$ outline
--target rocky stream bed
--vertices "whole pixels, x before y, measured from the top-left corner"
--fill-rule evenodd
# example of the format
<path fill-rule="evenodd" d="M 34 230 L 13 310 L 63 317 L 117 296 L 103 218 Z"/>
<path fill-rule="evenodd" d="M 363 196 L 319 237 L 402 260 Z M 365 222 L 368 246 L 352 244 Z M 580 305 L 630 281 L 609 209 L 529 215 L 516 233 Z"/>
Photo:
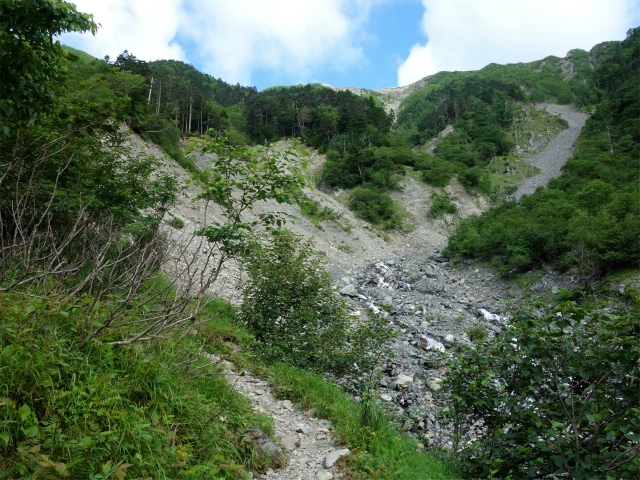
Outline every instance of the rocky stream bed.
<path fill-rule="evenodd" d="M 441 365 L 441 353 L 455 354 L 460 347 L 481 340 L 473 334 L 481 329 L 489 340 L 502 331 L 509 320 L 509 310 L 527 294 L 552 295 L 560 293 L 560 288 L 571 288 L 577 286 L 578 278 L 550 271 L 525 275 L 519 283 L 505 280 L 494 273 L 491 267 L 475 262 L 453 262 L 441 254 L 441 247 L 430 247 L 422 251 L 408 251 L 405 256 L 373 262 L 363 267 L 332 267 L 335 295 L 347 298 L 361 316 L 379 312 L 392 323 L 398 334 L 391 346 L 392 355 L 381 359 L 374 385 L 376 396 L 384 409 L 394 417 L 401 428 L 428 446 L 433 445 L 446 448 L 450 446 L 451 434 L 449 426 L 439 424 L 436 417 L 439 406 L 437 398 L 444 372 Z M 255 435 L 258 447 L 277 451 L 282 446 L 288 463 L 283 467 L 253 476 L 265 480 L 326 480 L 342 478 L 339 467 L 342 458 L 350 453 L 332 438 L 330 422 L 316 418 L 313 411 L 300 411 L 289 401 L 276 399 L 266 382 L 246 372 L 235 372 L 233 364 L 222 361 L 228 380 L 241 392 L 251 399 L 255 410 L 273 417 L 277 444 L 265 436 Z M 350 380 L 335 378 L 331 379 L 349 390 L 352 385 Z M 370 372 L 361 372 L 367 377 Z"/>
<path fill-rule="evenodd" d="M 542 295 L 554 295 L 560 293 L 559 289 L 576 287 L 579 279 L 552 271 L 532 273 L 524 276 L 519 283 L 507 281 L 495 274 L 491 268 L 478 263 L 465 262 L 455 263 L 442 256 L 439 248 L 435 247 L 422 252 L 376 262 L 358 270 L 333 271 L 336 282 L 336 294 L 349 298 L 362 314 L 373 312 L 385 315 L 398 331 L 398 336 L 392 346 L 393 357 L 384 360 L 376 384 L 377 393 L 385 406 L 398 420 L 403 429 L 431 444 L 446 447 L 451 437 L 447 427 L 437 424 L 436 413 L 439 407 L 436 399 L 444 371 L 440 365 L 443 351 L 453 355 L 463 345 L 471 345 L 486 335 L 489 340 L 504 329 L 509 317 L 509 310 L 527 294 Z M 339 378 L 338 383 L 347 383 Z"/>

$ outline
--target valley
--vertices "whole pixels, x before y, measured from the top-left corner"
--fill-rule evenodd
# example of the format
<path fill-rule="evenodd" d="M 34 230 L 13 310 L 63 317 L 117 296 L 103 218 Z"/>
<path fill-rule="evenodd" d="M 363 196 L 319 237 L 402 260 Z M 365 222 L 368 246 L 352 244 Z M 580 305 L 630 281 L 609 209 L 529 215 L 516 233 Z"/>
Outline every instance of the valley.
<path fill-rule="evenodd" d="M 382 408 L 401 423 L 402 429 L 424 440 L 427 446 L 451 449 L 452 427 L 438 423 L 437 416 L 440 405 L 438 394 L 443 372 L 438 356 L 445 351 L 453 354 L 463 346 L 471 347 L 481 337 L 493 338 L 508 327 L 508 311 L 526 295 L 555 296 L 563 289 L 571 290 L 579 286 L 579 276 L 562 274 L 551 269 L 525 275 L 517 282 L 504 279 L 485 263 L 464 261 L 456 262 L 442 255 L 448 236 L 460 218 L 480 214 L 491 205 L 487 197 L 469 194 L 456 180 L 442 189 L 458 208 L 458 214 L 434 219 L 428 213 L 434 189 L 406 174 L 394 198 L 408 214 L 407 222 L 414 226 L 409 232 L 384 235 L 353 215 L 341 199 L 345 192 L 326 193 L 321 189 L 307 189 L 304 195 L 333 212 L 338 221 L 327 219 L 312 223 L 297 207 L 287 206 L 283 211 L 294 218 L 287 223 L 287 228 L 302 236 L 313 240 L 326 268 L 333 274 L 335 292 L 349 300 L 358 316 L 382 312 L 398 331 L 392 347 L 393 357 L 382 359 L 376 389 Z M 238 376 L 233 364 L 226 361 L 229 382 L 251 398 L 258 412 L 273 415 L 277 435 L 291 457 L 287 468 L 269 471 L 260 478 L 285 480 L 327 478 L 330 471 L 325 464 L 326 454 L 341 448 L 312 413 L 298 412 L 289 401 L 278 400 L 270 394 L 268 383 L 251 376 Z M 570 155 L 586 117 L 571 106 L 547 106 L 555 115 L 563 115 L 570 127 L 525 160 L 541 168 L 542 173 L 526 180 L 516 193 L 526 191 L 527 185 L 539 185 L 541 175 L 547 180 L 559 175 L 561 167 Z M 190 183 L 182 193 L 182 201 L 165 216 L 166 220 L 177 217 L 185 223 L 181 231 L 166 227 L 178 239 L 211 222 L 223 221 L 209 210 L 206 217 L 203 202 L 195 199 L 200 190 Z M 237 304 L 242 297 L 237 287 L 244 281 L 239 263 L 229 261 L 210 293 Z M 145 151 L 164 159 L 165 171 L 177 175 L 184 183 L 190 176 L 150 142 L 144 142 L 135 135 L 130 139 L 134 154 Z M 309 168 L 307 173 L 311 178 L 324 166 L 325 155 L 300 147 L 308 152 Z M 251 215 L 256 216 L 281 207 L 271 203 L 257 205 Z M 196 157 L 193 162 L 201 169 L 207 168 L 206 157 Z M 352 389 L 351 381 L 337 378 L 337 383 Z M 546 158 L 546 164 L 538 163 L 537 158 Z M 274 147 L 284 148 L 281 141 Z M 556 166 L 551 172 L 548 164 Z"/>
<path fill-rule="evenodd" d="M 64 0 L 42 2 L 0 2 L 0 435 L 0 480 L 16 478 L 142 479 L 391 480 L 485 478 L 637 478 L 640 471 L 639 357 L 640 349 L 640 101 L 640 27 L 629 29 L 625 39 L 524 63 L 490 64 L 476 71 L 441 71 L 404 87 L 376 90 L 316 83 L 258 88 L 229 83 L 175 59 L 146 61 L 128 51 L 100 59 L 56 41 L 60 33 L 97 33 L 98 23 Z"/>

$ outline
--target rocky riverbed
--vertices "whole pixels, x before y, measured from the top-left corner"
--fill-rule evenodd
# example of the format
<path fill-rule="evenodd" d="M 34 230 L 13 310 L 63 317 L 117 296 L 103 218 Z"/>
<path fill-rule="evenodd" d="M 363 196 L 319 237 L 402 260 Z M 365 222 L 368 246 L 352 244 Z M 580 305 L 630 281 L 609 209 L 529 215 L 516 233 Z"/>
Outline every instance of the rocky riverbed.
<path fill-rule="evenodd" d="M 444 372 L 441 366 L 442 353 L 454 354 L 463 345 L 472 345 L 485 337 L 489 340 L 502 331 L 509 320 L 509 310 L 527 294 L 554 295 L 560 293 L 560 288 L 576 287 L 579 279 L 552 271 L 532 273 L 523 276 L 519 282 L 507 281 L 496 275 L 490 267 L 476 262 L 453 262 L 441 254 L 439 247 L 397 258 L 378 261 L 358 270 L 334 271 L 336 294 L 350 299 L 361 314 L 380 313 L 390 320 L 399 333 L 392 346 L 393 356 L 383 361 L 375 386 L 378 394 L 386 408 L 394 414 L 405 430 L 432 443 L 446 446 L 450 438 L 447 428 L 436 423 L 437 395 Z M 338 379 L 339 384 L 347 381 Z"/>

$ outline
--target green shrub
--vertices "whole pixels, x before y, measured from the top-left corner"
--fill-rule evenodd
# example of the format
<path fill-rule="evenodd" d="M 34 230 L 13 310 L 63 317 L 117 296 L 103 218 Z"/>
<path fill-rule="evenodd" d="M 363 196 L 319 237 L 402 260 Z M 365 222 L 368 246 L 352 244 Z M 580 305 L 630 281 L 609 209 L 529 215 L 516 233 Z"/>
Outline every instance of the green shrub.
<path fill-rule="evenodd" d="M 458 210 L 455 205 L 451 204 L 450 199 L 446 193 L 434 193 L 432 197 L 432 204 L 429 211 L 429 216 L 436 218 L 437 217 L 442 217 L 444 213 L 456 214 Z"/>
<path fill-rule="evenodd" d="M 449 184 L 452 178 L 460 169 L 460 167 L 451 162 L 425 154 L 421 154 L 416 160 L 415 165 L 415 169 L 422 172 L 422 178 L 425 182 L 434 186 L 443 187 Z"/>
<path fill-rule="evenodd" d="M 468 189 L 476 187 L 480 185 L 481 178 L 483 173 L 482 168 L 475 166 L 475 167 L 462 171 L 459 176 L 460 181 L 465 188 Z"/>
<path fill-rule="evenodd" d="M 365 187 L 361 187 L 356 190 L 351 198 L 349 206 L 357 216 L 373 223 L 378 224 L 386 220 L 392 219 L 396 211 L 393 201 L 388 193 Z"/>
<path fill-rule="evenodd" d="M 466 329 L 466 332 L 472 341 L 480 341 L 486 338 L 487 334 L 487 328 L 483 322 L 479 320 L 473 325 Z"/>
<path fill-rule="evenodd" d="M 178 217 L 172 216 L 172 218 L 166 223 L 172 227 L 177 229 L 181 229 L 184 228 L 184 221 Z"/>
<path fill-rule="evenodd" d="M 466 349 L 449 363 L 442 391 L 449 392 L 443 417 L 452 423 L 456 433 L 454 445 L 467 472 L 473 478 L 546 478 L 552 476 L 576 478 L 636 479 L 640 470 L 638 443 L 640 439 L 640 411 L 638 407 L 640 342 L 640 312 L 636 306 L 631 310 L 611 305 L 579 305 L 573 302 L 565 302 L 554 306 L 534 304 L 517 312 L 511 328 L 495 339 Z M 469 428 L 477 422 L 482 422 L 475 439 L 469 434 Z"/>
<path fill-rule="evenodd" d="M 391 334 L 390 328 L 374 318 L 355 322 L 349 317 L 346 302 L 334 295 L 330 276 L 313 253 L 313 243 L 287 230 L 265 233 L 243 259 L 243 264 L 251 279 L 243 286 L 243 303 L 240 309 L 239 318 L 255 336 L 259 343 L 256 347 L 262 359 L 268 363 L 281 361 L 313 370 L 340 372 L 353 369 L 355 363 L 365 371 L 376 360 L 378 351 Z"/>

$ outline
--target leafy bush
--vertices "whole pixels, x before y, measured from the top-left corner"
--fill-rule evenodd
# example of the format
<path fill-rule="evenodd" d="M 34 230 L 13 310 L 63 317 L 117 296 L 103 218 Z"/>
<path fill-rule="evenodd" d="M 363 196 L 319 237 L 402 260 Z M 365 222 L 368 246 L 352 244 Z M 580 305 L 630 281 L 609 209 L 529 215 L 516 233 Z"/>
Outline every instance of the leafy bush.
<path fill-rule="evenodd" d="M 487 328 L 485 324 L 481 321 L 477 321 L 476 323 L 469 327 L 465 330 L 469 337 L 473 341 L 480 341 L 486 338 L 487 334 Z"/>
<path fill-rule="evenodd" d="M 210 155 L 209 167 L 201 173 L 204 180 L 203 190 L 196 198 L 217 204 L 222 210 L 223 214 L 229 221 L 225 224 L 216 223 L 206 226 L 197 232 L 208 240 L 210 244 L 223 253 L 218 259 L 218 270 L 226 260 L 240 252 L 248 246 L 247 239 L 249 233 L 261 227 L 279 227 L 285 223 L 282 212 L 258 215 L 249 221 L 243 221 L 242 214 L 252 210 L 258 202 L 274 201 L 278 204 L 298 204 L 303 201 L 302 192 L 305 182 L 301 172 L 308 165 L 300 159 L 294 144 L 289 144 L 281 151 L 270 146 L 253 148 L 233 144 L 224 133 L 216 134 L 212 131 L 213 136 L 205 135 L 200 139 L 192 140 L 187 153 L 194 152 L 201 155 Z"/>
<path fill-rule="evenodd" d="M 391 228 L 398 227 L 400 223 L 393 200 L 388 193 L 365 187 L 361 187 L 354 192 L 349 205 L 356 215 L 375 224 L 379 224 L 383 223 L 386 227 Z"/>
<path fill-rule="evenodd" d="M 636 306 L 632 310 L 608 305 L 579 305 L 571 301 L 553 306 L 536 304 L 518 311 L 511 327 L 495 339 L 465 350 L 449 363 L 442 391 L 450 392 L 443 412 L 445 419 L 453 423 L 455 434 L 455 447 L 468 474 L 474 478 L 540 478 L 552 475 L 575 478 L 630 479 L 639 477 L 640 410 L 638 406 L 640 342 L 640 312 Z M 476 439 L 470 433 L 471 426 L 475 427 Z"/>
<path fill-rule="evenodd" d="M 460 167 L 450 162 L 431 156 L 423 155 L 416 162 L 415 168 L 422 172 L 422 177 L 425 182 L 435 186 L 443 187 L 449 184 L 453 176 L 460 171 Z"/>
<path fill-rule="evenodd" d="M 391 332 L 388 326 L 375 318 L 355 321 L 348 314 L 346 301 L 334 295 L 330 275 L 313 255 L 313 243 L 287 230 L 269 232 L 259 238 L 263 243 L 257 243 L 243 258 L 244 266 L 251 279 L 243 286 L 243 302 L 238 316 L 260 343 L 257 348 L 262 358 L 268 363 L 280 361 L 311 369 L 339 372 L 354 368 L 354 363 L 365 372 L 376 359 L 376 353 L 390 336 Z"/>
<path fill-rule="evenodd" d="M 489 193 L 491 189 L 490 179 L 487 173 L 479 166 L 475 166 L 463 171 L 459 175 L 460 181 L 468 192 L 475 188 L 485 193 Z"/>
<path fill-rule="evenodd" d="M 170 220 L 166 223 L 172 227 L 176 229 L 180 229 L 184 228 L 184 222 L 181 218 L 174 216 L 172 216 Z"/>
<path fill-rule="evenodd" d="M 429 216 L 434 217 L 441 217 L 445 213 L 456 214 L 458 210 L 456 206 L 451 203 L 449 198 L 446 193 L 434 193 L 432 197 L 432 204 L 429 211 Z"/>

